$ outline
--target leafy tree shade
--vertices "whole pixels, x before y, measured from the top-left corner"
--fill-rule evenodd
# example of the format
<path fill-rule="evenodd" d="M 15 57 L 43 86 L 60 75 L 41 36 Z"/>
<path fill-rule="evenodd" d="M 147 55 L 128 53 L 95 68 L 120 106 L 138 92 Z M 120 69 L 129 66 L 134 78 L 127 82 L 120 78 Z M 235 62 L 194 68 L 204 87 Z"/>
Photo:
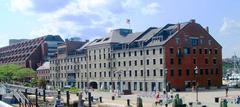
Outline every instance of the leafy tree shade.
<path fill-rule="evenodd" d="M 23 81 L 25 78 L 30 77 L 35 77 L 36 75 L 35 71 L 31 69 L 22 67 L 18 65 L 10 64 L 6 65 L 0 65 L 0 80 L 6 82 L 11 82 L 12 80 Z"/>

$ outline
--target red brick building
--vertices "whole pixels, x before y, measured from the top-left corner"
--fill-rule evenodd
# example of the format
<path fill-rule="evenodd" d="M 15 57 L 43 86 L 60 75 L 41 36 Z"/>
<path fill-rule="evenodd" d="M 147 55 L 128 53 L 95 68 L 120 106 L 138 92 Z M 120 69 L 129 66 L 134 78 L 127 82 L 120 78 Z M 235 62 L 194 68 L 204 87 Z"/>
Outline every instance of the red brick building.
<path fill-rule="evenodd" d="M 208 27 L 204 28 L 199 24 L 194 21 L 196 20 L 192 20 L 186 25 L 181 27 L 181 24 L 177 24 L 177 28 L 178 32 L 173 36 L 169 38 L 164 45 L 165 51 L 165 61 L 167 72 L 167 80 L 169 88 L 174 88 L 178 90 L 183 90 L 190 87 L 195 86 L 197 79 L 198 86 L 206 88 L 214 87 L 218 87 L 222 85 L 222 47 L 209 33 Z M 197 67 L 198 74 L 195 74 L 194 68 Z"/>

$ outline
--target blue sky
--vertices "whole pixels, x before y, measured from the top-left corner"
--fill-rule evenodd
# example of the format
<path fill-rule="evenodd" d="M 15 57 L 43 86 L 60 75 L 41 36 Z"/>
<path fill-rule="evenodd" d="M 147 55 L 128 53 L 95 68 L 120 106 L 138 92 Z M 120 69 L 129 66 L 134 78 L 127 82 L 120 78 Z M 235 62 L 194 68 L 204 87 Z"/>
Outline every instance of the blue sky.
<path fill-rule="evenodd" d="M 24 38 L 30 39 L 48 34 L 58 34 L 65 38 L 73 37 L 77 36 L 83 39 L 92 39 L 102 37 L 107 32 L 112 29 L 119 28 L 127 28 L 126 19 L 131 19 L 131 24 L 130 26 L 135 32 L 144 30 L 151 26 L 161 27 L 168 23 L 175 23 L 189 21 L 190 19 L 194 19 L 204 27 L 209 26 L 211 35 L 223 46 L 223 57 L 231 57 L 235 53 L 240 56 L 240 6 L 240 0 L 160 0 L 0 0 L 0 47 L 7 45 L 9 39 L 15 38 L 19 39 Z"/>

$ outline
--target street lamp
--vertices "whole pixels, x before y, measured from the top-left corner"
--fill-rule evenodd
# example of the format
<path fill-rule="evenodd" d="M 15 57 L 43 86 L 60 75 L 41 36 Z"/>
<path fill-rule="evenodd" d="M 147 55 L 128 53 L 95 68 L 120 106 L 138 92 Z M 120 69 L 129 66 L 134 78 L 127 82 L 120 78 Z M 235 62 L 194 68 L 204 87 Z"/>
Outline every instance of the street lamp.
<path fill-rule="evenodd" d="M 167 93 L 167 75 L 168 69 L 166 67 L 164 70 L 164 80 L 165 90 Z"/>
<path fill-rule="evenodd" d="M 196 88 L 196 102 L 198 105 L 198 67 L 197 66 L 194 68 L 196 80 L 196 86 L 195 84 Z"/>
<path fill-rule="evenodd" d="M 121 85 L 121 71 L 117 71 L 116 73 L 118 74 L 118 97 L 120 97 Z"/>

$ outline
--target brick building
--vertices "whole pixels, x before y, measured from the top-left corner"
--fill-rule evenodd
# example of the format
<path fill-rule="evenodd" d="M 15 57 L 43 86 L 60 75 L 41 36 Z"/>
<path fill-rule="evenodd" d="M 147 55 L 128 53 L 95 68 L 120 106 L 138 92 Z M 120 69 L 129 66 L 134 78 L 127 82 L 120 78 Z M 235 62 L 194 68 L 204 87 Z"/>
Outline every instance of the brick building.
<path fill-rule="evenodd" d="M 31 39 L 20 42 L 7 46 L 0 48 L 0 64 L 17 64 L 26 67 L 31 68 L 35 70 L 56 53 L 58 45 L 63 43 L 63 41 L 60 36 L 56 35 L 46 35 L 48 36 L 38 37 L 40 38 Z"/>
<path fill-rule="evenodd" d="M 89 87 L 101 89 L 113 89 L 137 91 L 148 91 L 161 90 L 166 88 L 174 88 L 177 90 L 184 90 L 190 88 L 196 84 L 196 77 L 198 77 L 199 86 L 208 88 L 211 87 L 221 86 L 222 70 L 222 54 L 221 52 L 222 48 L 212 36 L 208 32 L 208 28 L 204 29 L 201 25 L 195 22 L 195 20 L 190 20 L 192 21 L 182 23 L 172 24 L 167 24 L 161 28 L 151 27 L 142 32 L 135 32 L 133 33 L 131 29 L 115 29 L 108 33 L 103 37 L 89 42 L 82 46 L 75 55 L 68 55 L 65 57 L 54 58 L 50 60 L 50 83 L 56 87 L 63 87 L 66 85 L 71 85 L 80 88 L 89 88 Z M 198 69 L 198 75 L 194 74 L 194 69 L 197 65 Z"/>

